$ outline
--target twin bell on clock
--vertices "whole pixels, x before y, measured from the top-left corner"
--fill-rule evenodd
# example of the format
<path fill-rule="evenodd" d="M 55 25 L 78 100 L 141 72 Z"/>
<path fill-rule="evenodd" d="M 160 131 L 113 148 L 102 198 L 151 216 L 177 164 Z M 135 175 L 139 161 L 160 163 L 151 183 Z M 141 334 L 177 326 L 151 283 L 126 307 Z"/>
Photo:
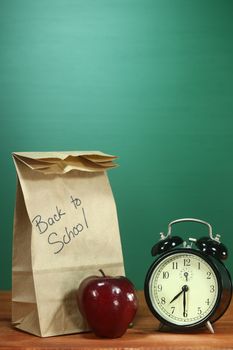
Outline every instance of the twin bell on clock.
<path fill-rule="evenodd" d="M 213 235 L 212 227 L 209 223 L 199 219 L 189 218 L 185 218 L 171 221 L 168 226 L 168 230 L 167 234 L 161 233 L 161 240 L 153 246 L 151 253 L 157 258 L 150 267 L 147 273 L 144 286 L 145 297 L 149 308 L 154 316 L 160 321 L 160 330 L 164 325 L 177 330 L 185 331 L 206 325 L 210 332 L 215 333 L 212 324 L 220 318 L 225 312 L 230 304 L 232 293 L 232 284 L 230 275 L 223 262 L 227 258 L 228 254 L 226 246 L 220 242 L 220 235 Z M 198 238 L 189 238 L 188 243 L 179 236 L 172 236 L 171 232 L 173 225 L 182 222 L 194 222 L 208 226 L 209 236 Z"/>

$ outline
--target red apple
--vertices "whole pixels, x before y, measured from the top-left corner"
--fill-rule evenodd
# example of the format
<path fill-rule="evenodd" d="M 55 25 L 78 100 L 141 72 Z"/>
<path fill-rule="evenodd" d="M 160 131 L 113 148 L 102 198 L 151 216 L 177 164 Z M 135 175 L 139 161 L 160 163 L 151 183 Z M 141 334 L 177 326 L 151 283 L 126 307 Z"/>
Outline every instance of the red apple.
<path fill-rule="evenodd" d="M 113 276 L 105 276 L 101 269 L 102 276 L 90 276 L 83 280 L 80 285 L 77 294 L 77 301 L 80 311 L 96 335 L 100 337 L 114 338 L 121 337 L 126 331 L 129 325 L 134 320 L 138 305 L 138 301 L 134 287 L 130 280 L 123 276 L 111 277 Z"/>

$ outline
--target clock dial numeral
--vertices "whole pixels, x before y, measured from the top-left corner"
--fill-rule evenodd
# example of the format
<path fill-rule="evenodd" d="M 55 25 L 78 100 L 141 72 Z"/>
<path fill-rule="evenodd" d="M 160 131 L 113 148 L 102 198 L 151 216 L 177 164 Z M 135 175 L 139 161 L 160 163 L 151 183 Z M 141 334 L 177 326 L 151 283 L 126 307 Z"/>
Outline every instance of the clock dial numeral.
<path fill-rule="evenodd" d="M 166 300 L 165 297 L 162 297 L 161 299 L 161 303 L 162 305 L 166 304 Z"/>
<path fill-rule="evenodd" d="M 209 306 L 210 305 L 210 301 L 209 298 L 204 302 Z"/>
<path fill-rule="evenodd" d="M 163 279 L 168 279 L 169 277 L 169 272 L 168 271 L 164 271 L 163 274 Z"/>
<path fill-rule="evenodd" d="M 158 284 L 158 288 L 157 286 L 158 290 L 158 292 L 162 292 L 163 288 L 162 284 Z"/>
<path fill-rule="evenodd" d="M 207 277 L 205 278 L 210 279 L 211 279 L 211 272 L 209 271 L 207 271 Z"/>
<path fill-rule="evenodd" d="M 184 266 L 191 266 L 191 262 L 190 258 L 185 258 L 184 261 Z"/>
<path fill-rule="evenodd" d="M 172 264 L 172 268 L 173 270 L 177 270 L 178 268 L 178 262 L 173 262 Z"/>
<path fill-rule="evenodd" d="M 198 270 L 202 269 L 201 268 L 201 264 L 202 263 L 198 262 Z"/>
<path fill-rule="evenodd" d="M 198 307 L 197 312 L 198 315 L 201 315 L 202 314 L 202 310 L 201 307 Z"/>
<path fill-rule="evenodd" d="M 163 288 L 162 289 L 162 284 L 158 284 L 157 288 L 159 293 L 160 292 L 161 292 Z"/>
<path fill-rule="evenodd" d="M 210 287 L 210 293 L 214 293 L 215 291 L 215 287 L 216 286 L 212 285 Z"/>
<path fill-rule="evenodd" d="M 173 305 L 171 308 L 172 312 L 170 313 L 174 314 L 175 308 Z"/>
<path fill-rule="evenodd" d="M 184 313 L 183 311 L 183 315 L 186 319 L 188 316 L 188 314 L 186 310 Z"/>

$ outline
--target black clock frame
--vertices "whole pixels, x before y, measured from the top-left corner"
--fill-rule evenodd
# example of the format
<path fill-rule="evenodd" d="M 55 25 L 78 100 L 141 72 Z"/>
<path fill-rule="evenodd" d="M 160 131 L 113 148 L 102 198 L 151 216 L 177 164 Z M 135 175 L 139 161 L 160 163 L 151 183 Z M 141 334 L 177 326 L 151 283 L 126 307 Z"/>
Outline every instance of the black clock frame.
<path fill-rule="evenodd" d="M 157 259 L 153 262 L 148 271 L 145 279 L 144 288 L 144 292 L 146 301 L 149 308 L 153 315 L 163 324 L 173 328 L 181 330 L 199 328 L 205 325 L 208 320 L 213 323 L 219 319 L 223 315 L 227 309 L 231 301 L 232 293 L 232 283 L 230 275 L 227 269 L 223 263 L 219 260 L 211 256 L 209 256 L 195 249 L 189 248 L 176 248 L 164 253 Z M 210 265 L 214 272 L 216 276 L 218 285 L 218 294 L 217 299 L 213 308 L 209 314 L 203 319 L 198 322 L 192 324 L 186 325 L 178 325 L 174 323 L 170 322 L 165 319 L 154 309 L 150 296 L 149 285 L 152 274 L 154 270 L 158 265 L 162 261 L 169 256 L 175 255 L 179 253 L 193 254 L 200 257 L 204 260 Z"/>

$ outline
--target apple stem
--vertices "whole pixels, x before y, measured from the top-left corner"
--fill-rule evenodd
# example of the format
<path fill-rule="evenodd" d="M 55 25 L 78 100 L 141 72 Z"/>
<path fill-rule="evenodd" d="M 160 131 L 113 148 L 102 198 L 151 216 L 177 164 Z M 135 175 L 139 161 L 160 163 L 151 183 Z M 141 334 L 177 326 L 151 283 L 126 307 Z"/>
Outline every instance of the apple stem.
<path fill-rule="evenodd" d="M 107 277 L 106 276 L 102 269 L 99 269 L 99 271 L 102 275 L 103 277 Z"/>

